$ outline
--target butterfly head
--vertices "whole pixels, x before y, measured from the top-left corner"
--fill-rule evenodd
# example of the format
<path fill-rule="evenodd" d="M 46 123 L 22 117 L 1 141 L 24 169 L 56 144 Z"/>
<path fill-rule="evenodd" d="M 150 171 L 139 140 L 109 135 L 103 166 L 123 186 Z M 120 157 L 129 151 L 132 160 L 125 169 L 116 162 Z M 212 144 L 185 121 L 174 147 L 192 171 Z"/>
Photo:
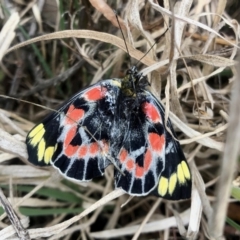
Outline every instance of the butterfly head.
<path fill-rule="evenodd" d="M 141 72 L 140 74 L 136 66 L 134 66 L 127 70 L 127 72 L 125 78 L 123 78 L 122 83 L 122 89 L 126 96 L 136 96 L 137 93 L 143 90 L 148 86 L 149 86 L 149 83 L 146 76 L 143 76 Z"/>

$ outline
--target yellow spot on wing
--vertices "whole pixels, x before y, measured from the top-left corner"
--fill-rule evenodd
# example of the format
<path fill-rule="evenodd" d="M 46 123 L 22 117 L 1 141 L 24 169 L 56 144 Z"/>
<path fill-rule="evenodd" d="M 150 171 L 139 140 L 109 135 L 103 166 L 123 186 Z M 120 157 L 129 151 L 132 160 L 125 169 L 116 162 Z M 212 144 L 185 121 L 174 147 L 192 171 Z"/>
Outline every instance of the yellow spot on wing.
<path fill-rule="evenodd" d="M 36 134 L 44 128 L 44 126 L 42 123 L 38 125 L 33 129 L 31 130 L 28 136 L 29 138 L 33 138 Z"/>
<path fill-rule="evenodd" d="M 191 179 L 191 175 L 189 169 L 189 168 L 184 160 L 183 162 L 182 160 L 181 164 L 184 175 L 186 179 Z"/>
<path fill-rule="evenodd" d="M 42 138 L 38 146 L 38 161 L 42 161 L 44 155 L 45 149 L 46 144 L 44 139 Z"/>
<path fill-rule="evenodd" d="M 176 186 L 177 180 L 177 174 L 175 173 L 173 173 L 170 178 L 169 181 L 168 191 L 171 196 L 174 191 Z"/>
<path fill-rule="evenodd" d="M 184 173 L 182 167 L 181 163 L 179 164 L 178 165 L 177 170 L 177 174 L 178 180 L 180 184 L 184 184 L 186 180 L 185 179 Z"/>
<path fill-rule="evenodd" d="M 44 158 L 44 162 L 47 164 L 49 164 L 52 157 L 54 153 L 54 147 L 52 146 L 50 147 L 48 147 L 45 151 Z"/>
<path fill-rule="evenodd" d="M 43 128 L 39 130 L 34 136 L 31 140 L 30 143 L 32 145 L 35 147 L 41 140 L 45 132 L 45 129 Z M 35 129 L 34 130 L 35 132 Z"/>
<path fill-rule="evenodd" d="M 164 196 L 166 195 L 168 188 L 168 179 L 164 177 L 161 177 L 159 181 L 158 187 L 158 191 L 159 195 Z"/>

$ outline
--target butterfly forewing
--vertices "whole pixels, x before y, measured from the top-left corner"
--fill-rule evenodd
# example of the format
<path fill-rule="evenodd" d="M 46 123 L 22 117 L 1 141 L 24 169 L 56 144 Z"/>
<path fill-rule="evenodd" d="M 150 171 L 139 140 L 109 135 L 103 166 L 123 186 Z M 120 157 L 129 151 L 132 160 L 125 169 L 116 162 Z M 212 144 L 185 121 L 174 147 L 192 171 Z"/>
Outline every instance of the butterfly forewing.
<path fill-rule="evenodd" d="M 87 181 L 104 173 L 104 170 L 110 163 L 107 157 L 109 146 L 109 123 L 111 123 L 111 113 L 106 112 L 106 108 L 110 109 L 108 105 L 113 103 L 106 102 L 107 88 L 110 82 L 106 80 L 86 89 L 76 95 L 62 106 L 58 111 L 50 115 L 44 120 L 29 132 L 26 140 L 29 154 L 29 161 L 36 165 L 46 165 L 50 163 L 59 170 L 63 174 L 67 177 L 83 181 Z"/>

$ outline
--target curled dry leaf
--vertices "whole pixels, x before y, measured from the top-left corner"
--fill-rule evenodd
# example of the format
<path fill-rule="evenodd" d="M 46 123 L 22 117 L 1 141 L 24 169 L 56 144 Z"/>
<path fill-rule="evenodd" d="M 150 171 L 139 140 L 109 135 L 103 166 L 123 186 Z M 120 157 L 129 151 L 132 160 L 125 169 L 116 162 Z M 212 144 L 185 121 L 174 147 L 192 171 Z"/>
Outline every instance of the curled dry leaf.
<path fill-rule="evenodd" d="M 187 17 L 178 15 L 179 14 L 174 14 L 174 17 L 179 20 L 187 23 L 192 24 L 209 32 L 214 34 L 222 39 L 223 39 L 230 44 L 232 45 L 230 46 L 234 46 L 238 48 L 239 48 L 238 46 L 229 40 L 224 38 L 223 36 L 216 31 L 210 27 L 209 27 L 206 25 L 192 19 Z M 153 0 L 148 0 L 152 7 L 163 14 L 165 14 L 171 17 L 173 16 L 172 12 L 164 8 L 153 2 Z"/>
<path fill-rule="evenodd" d="M 126 18 L 134 28 L 138 29 L 142 35 L 148 42 L 151 48 L 154 44 L 154 42 L 152 37 L 148 32 L 143 29 L 142 23 L 140 18 L 139 9 L 139 1 L 128 1 L 126 9 L 127 9 L 126 14 Z M 130 32 L 127 34 L 129 35 L 132 33 Z"/>
<path fill-rule="evenodd" d="M 18 13 L 15 13 L 11 15 L 7 22 L 2 29 L 0 35 L 0 61 L 1 61 L 5 53 L 9 47 L 11 43 L 15 36 L 15 32 L 14 32 L 16 27 L 19 22 L 20 18 Z"/>
<path fill-rule="evenodd" d="M 111 7 L 103 0 L 89 0 L 93 7 L 104 15 L 114 26 L 119 28 L 119 25 L 120 23 L 120 25 L 123 30 L 127 30 L 126 29 L 124 22 L 121 18 L 122 17 L 118 17 L 119 20 L 119 24 L 118 24 L 116 17 L 116 15 Z"/>
<path fill-rule="evenodd" d="M 17 156 L 23 160 L 27 162 L 26 160 L 28 156 L 27 155 L 26 147 L 25 143 L 21 142 L 8 133 L 1 129 L 0 130 L 0 149 L 6 152 L 13 154 Z"/>
<path fill-rule="evenodd" d="M 122 39 L 110 34 L 99 32 L 87 30 L 66 30 L 64 31 L 56 32 L 48 34 L 28 40 L 22 43 L 16 45 L 10 48 L 7 52 L 8 53 L 12 51 L 21 47 L 23 47 L 36 42 L 50 40 L 54 39 L 71 38 L 75 37 L 76 38 L 88 38 L 98 40 L 112 44 L 118 47 L 127 52 L 124 41 Z M 145 54 L 135 49 L 130 45 L 126 43 L 128 47 L 129 53 L 130 56 L 138 60 L 142 58 Z M 146 55 L 141 61 L 144 65 L 150 66 L 156 63 L 156 62 Z"/>
<path fill-rule="evenodd" d="M 186 56 L 183 58 L 187 58 L 208 64 L 212 66 L 219 67 L 228 67 L 233 66 L 238 63 L 237 62 L 231 59 L 222 57 L 220 56 L 215 55 L 201 54 L 197 54 L 199 55 Z"/>

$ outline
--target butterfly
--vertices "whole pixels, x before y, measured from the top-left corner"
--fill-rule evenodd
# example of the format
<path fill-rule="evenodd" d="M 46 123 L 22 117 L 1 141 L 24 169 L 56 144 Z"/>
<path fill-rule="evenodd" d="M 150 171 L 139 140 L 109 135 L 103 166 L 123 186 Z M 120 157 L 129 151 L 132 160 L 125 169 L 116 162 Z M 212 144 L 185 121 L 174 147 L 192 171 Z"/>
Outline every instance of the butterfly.
<path fill-rule="evenodd" d="M 120 188 L 130 195 L 135 196 L 145 196 L 151 194 L 170 200 L 177 200 L 191 198 L 191 173 L 183 152 L 174 132 L 170 119 L 168 119 L 165 127 L 165 112 L 163 107 L 157 99 L 148 89 L 149 84 L 146 77 L 139 73 L 135 66 L 128 70 L 124 78 L 114 78 L 100 81 L 75 95 L 61 106 L 57 111 L 52 113 L 28 133 L 26 140 L 29 161 L 33 164 L 40 166 L 52 165 L 65 177 L 81 181 L 89 181 L 96 177 L 103 175 L 105 168 L 112 164 L 114 165 L 115 188 Z"/>

